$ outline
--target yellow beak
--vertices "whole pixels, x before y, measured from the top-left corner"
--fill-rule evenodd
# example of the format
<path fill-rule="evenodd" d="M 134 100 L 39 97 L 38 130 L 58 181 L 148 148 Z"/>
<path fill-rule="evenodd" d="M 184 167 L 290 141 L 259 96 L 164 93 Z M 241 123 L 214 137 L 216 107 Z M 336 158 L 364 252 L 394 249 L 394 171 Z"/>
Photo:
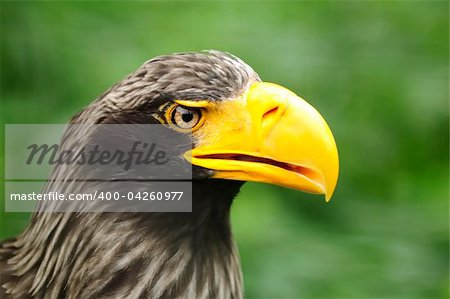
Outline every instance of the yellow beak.
<path fill-rule="evenodd" d="M 188 155 L 193 165 L 215 170 L 213 177 L 224 179 L 264 182 L 300 190 L 311 193 L 325 194 L 327 202 L 331 198 L 337 182 L 339 169 L 338 154 L 333 136 L 327 124 L 320 114 L 308 103 L 287 89 L 275 84 L 258 82 L 253 84 L 248 91 L 241 98 L 219 103 L 217 107 L 205 111 L 205 122 L 202 129 L 196 132 L 198 144 Z"/>

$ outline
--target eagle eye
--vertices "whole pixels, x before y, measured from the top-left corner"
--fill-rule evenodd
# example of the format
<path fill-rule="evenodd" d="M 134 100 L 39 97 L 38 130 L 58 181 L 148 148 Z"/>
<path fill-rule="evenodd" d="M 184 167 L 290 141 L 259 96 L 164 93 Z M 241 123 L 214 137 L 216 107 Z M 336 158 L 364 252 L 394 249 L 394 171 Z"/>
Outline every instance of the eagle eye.
<path fill-rule="evenodd" d="M 169 111 L 169 115 L 168 120 L 172 124 L 177 128 L 183 130 L 190 130 L 195 129 L 200 122 L 201 118 L 201 112 L 199 108 L 186 107 L 178 105 L 174 105 L 174 107 Z"/>

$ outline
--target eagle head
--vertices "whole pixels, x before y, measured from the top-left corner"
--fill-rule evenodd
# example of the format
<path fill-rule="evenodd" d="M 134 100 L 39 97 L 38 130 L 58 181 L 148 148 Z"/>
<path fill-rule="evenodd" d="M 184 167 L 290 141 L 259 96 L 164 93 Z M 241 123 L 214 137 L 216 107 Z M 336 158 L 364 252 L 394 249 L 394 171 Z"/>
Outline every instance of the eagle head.
<path fill-rule="evenodd" d="M 263 182 L 323 195 L 329 200 L 335 188 L 338 175 L 338 155 L 333 135 L 323 118 L 311 105 L 291 91 L 277 84 L 262 82 L 254 70 L 235 56 L 217 50 L 198 53 L 183 53 L 157 57 L 146 62 L 134 72 L 116 84 L 71 119 L 71 124 L 160 124 L 166 130 L 178 136 L 190 136 L 190 147 L 178 152 L 179 160 L 192 165 L 192 213 L 47 213 L 35 212 L 27 229 L 17 237 L 2 243 L 0 249 L 0 295 L 16 298 L 242 298 L 243 292 L 238 253 L 233 241 L 229 221 L 229 208 L 243 181 Z M 46 188 L 58 188 L 57 181 L 67 172 L 75 173 L 79 168 L 73 165 L 55 169 Z M 62 140 L 74 144 L 87 136 L 81 132 L 71 131 Z M 78 188 L 84 192 L 95 187 L 90 182 L 79 182 Z"/>

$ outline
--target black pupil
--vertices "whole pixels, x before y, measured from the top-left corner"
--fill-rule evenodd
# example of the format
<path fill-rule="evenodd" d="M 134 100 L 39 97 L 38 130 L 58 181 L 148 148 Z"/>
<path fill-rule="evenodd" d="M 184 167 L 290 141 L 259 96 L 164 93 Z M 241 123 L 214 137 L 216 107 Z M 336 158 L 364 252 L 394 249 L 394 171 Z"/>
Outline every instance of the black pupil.
<path fill-rule="evenodd" d="M 182 115 L 182 120 L 187 123 L 188 123 L 193 120 L 194 116 L 192 112 L 190 111 L 184 111 Z"/>

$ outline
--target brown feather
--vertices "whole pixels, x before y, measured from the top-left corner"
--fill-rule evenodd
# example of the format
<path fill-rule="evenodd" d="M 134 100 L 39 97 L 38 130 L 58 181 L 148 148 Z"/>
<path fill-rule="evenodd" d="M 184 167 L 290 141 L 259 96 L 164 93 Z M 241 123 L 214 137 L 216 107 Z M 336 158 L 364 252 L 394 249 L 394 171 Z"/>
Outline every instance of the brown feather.
<path fill-rule="evenodd" d="M 193 213 L 34 213 L 29 225 L 23 233 L 16 238 L 3 241 L 0 246 L 0 294 L 5 298 L 240 298 L 244 295 L 238 253 L 231 235 L 229 220 L 230 206 L 242 183 L 237 182 L 207 179 L 209 172 L 194 170 L 193 191 Z M 234 56 L 216 51 L 199 53 L 183 53 L 154 58 L 107 91 L 72 119 L 71 123 L 91 124 L 100 123 L 135 123 L 152 122 L 148 116 L 162 103 L 174 99 L 222 100 L 236 97 L 246 90 L 251 83 L 260 79 L 252 69 Z M 68 144 L 78 142 L 90 134 L 85 132 L 67 131 L 62 142 Z M 76 167 L 61 167 L 54 168 L 51 179 L 76 171 Z M 94 188 L 86 183 L 83 188 Z"/>

